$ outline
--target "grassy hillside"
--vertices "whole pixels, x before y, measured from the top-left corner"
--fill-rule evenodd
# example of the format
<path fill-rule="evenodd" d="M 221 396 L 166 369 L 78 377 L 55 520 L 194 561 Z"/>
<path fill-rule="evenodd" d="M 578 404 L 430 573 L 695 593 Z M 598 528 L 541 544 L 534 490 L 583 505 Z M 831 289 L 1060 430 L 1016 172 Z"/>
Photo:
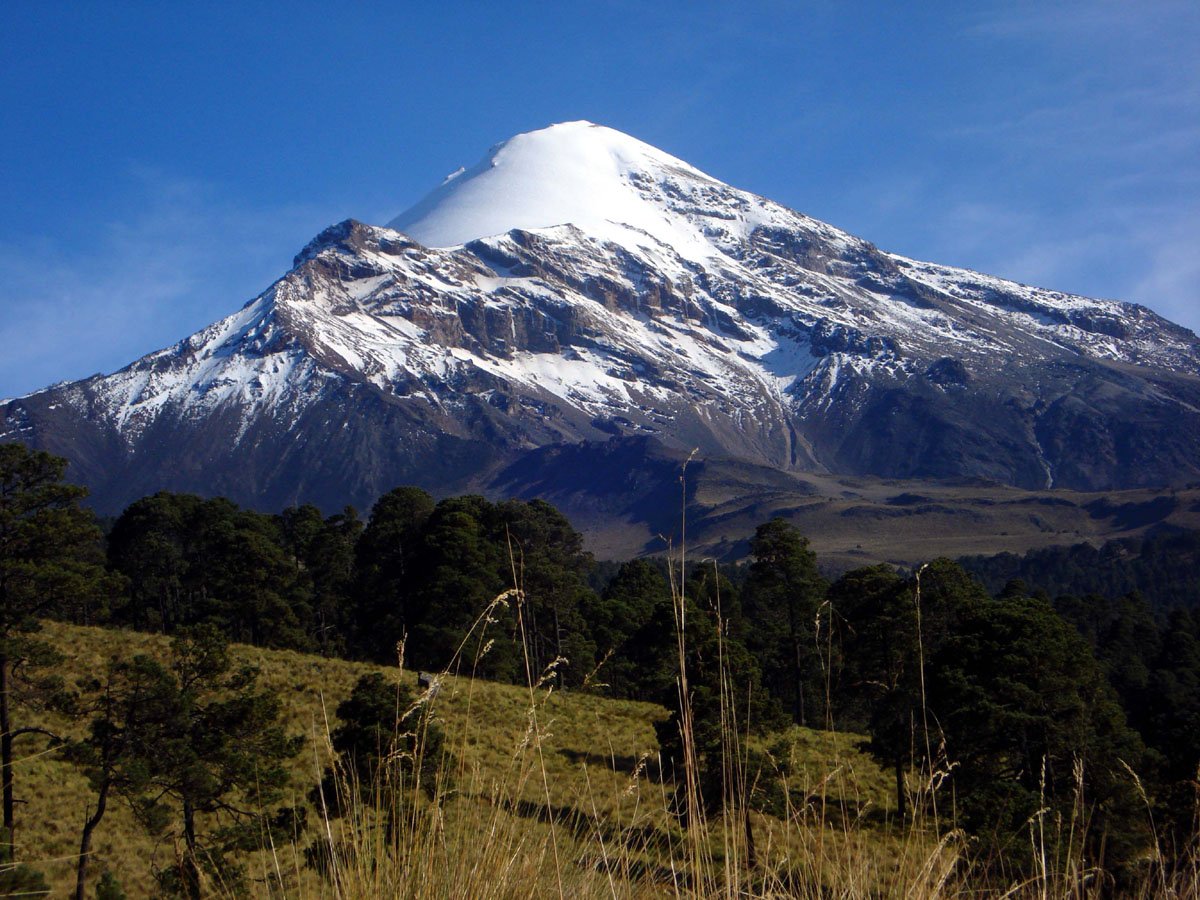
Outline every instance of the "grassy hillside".
<path fill-rule="evenodd" d="M 435 831 L 412 833 L 414 842 L 434 834 L 427 848 L 441 879 L 414 892 L 414 876 L 380 866 L 348 866 L 337 889 L 340 896 L 369 896 L 380 893 L 518 896 L 540 893 L 655 895 L 687 885 L 685 835 L 665 809 L 665 791 L 656 778 L 654 721 L 667 715 L 661 707 L 582 694 L 501 685 L 465 678 L 448 678 L 434 702 L 456 760 L 455 787 L 444 799 Z M 804 802 L 776 818 L 755 814 L 753 825 L 759 859 L 772 861 L 766 871 L 828 871 L 827 883 L 846 877 L 883 884 L 925 864 L 933 842 L 889 827 L 889 777 L 854 749 L 854 737 L 796 729 L 770 745 Z M 18 857 L 42 869 L 59 897 L 72 887 L 79 830 L 92 798 L 83 777 L 31 740 L 22 746 L 16 779 Z M 370 670 L 415 683 L 415 674 L 288 652 L 237 646 L 235 656 L 261 666 L 263 683 L 279 696 L 292 732 L 305 735 L 305 748 L 293 763 L 295 801 L 302 802 L 329 759 L 326 734 L 336 723 L 332 713 L 358 677 Z M 380 839 L 366 818 L 324 821 L 313 809 L 306 831 L 292 845 L 254 854 L 248 868 L 257 893 L 266 895 L 268 882 L 279 882 L 288 896 L 334 896 L 332 886 L 304 864 L 304 848 L 321 840 L 366 845 Z M 171 834 L 154 841 L 138 827 L 128 809 L 115 802 L 96 834 L 94 876 L 111 869 L 132 898 L 153 891 L 152 868 L 170 865 L 179 849 Z M 68 657 L 63 674 L 68 681 L 101 671 L 110 656 L 167 655 L 166 638 L 46 622 L 43 635 Z M 717 816 L 705 852 L 714 872 L 728 867 L 739 852 Z M 41 716 L 36 723 L 61 732 L 72 726 L 52 716 Z"/>

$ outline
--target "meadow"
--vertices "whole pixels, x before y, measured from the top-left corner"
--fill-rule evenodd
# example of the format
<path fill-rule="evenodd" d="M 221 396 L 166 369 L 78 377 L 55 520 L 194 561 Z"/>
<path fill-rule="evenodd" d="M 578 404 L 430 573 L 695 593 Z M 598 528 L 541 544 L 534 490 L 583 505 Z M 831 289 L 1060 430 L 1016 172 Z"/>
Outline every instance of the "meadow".
<path fill-rule="evenodd" d="M 422 695 L 412 671 L 238 645 L 234 657 L 261 668 L 261 684 L 279 699 L 288 729 L 305 737 L 304 749 L 291 761 L 290 801 L 308 806 L 307 827 L 285 842 L 267 839 L 242 859 L 246 877 L 238 884 L 206 880 L 205 896 L 374 897 L 642 897 L 669 896 L 784 897 L 1101 897 L 1111 889 L 1067 849 L 1065 857 L 1042 859 L 1036 874 L 1005 882 L 992 860 L 982 867 L 969 838 L 953 827 L 951 798 L 943 798 L 943 822 L 935 821 L 936 791 L 909 779 L 917 814 L 902 821 L 897 817 L 892 777 L 858 749 L 857 735 L 795 727 L 766 737 L 728 736 L 724 783 L 744 796 L 775 786 L 780 804 L 766 812 L 733 798 L 717 811 L 698 804 L 685 828 L 660 773 L 654 723 L 667 717 L 664 707 L 551 687 L 549 677 L 518 687 L 445 672 Z M 433 800 L 401 781 L 376 786 L 342 816 L 327 816 L 309 796 L 332 757 L 328 736 L 337 724 L 333 711 L 359 677 L 372 671 L 407 687 L 415 702 L 447 735 Z M 17 767 L 17 853 L 44 873 L 55 896 L 68 895 L 73 886 L 80 827 L 94 799 L 82 776 L 50 748 L 23 755 Z M 96 835 L 91 881 L 110 871 L 129 897 L 152 896 L 157 889 L 153 871 L 177 865 L 183 848 L 171 833 L 152 839 L 123 805 L 115 803 Z M 145 654 L 165 660 L 170 642 L 163 636 L 46 622 L 41 635 L 66 656 L 65 676 L 82 679 L 101 670 L 109 658 Z M 1194 897 L 1199 886 L 1194 869 L 1164 878 L 1151 867 L 1134 895 Z M 1031 822 L 1030 840 L 1045 848 L 1064 844 L 1048 832 L 1064 823 Z M 50 730 L 80 728 L 63 718 L 43 714 L 35 723 Z M 751 773 L 747 761 L 754 756 L 769 761 Z"/>
<path fill-rule="evenodd" d="M 434 702 L 434 715 L 446 732 L 454 778 L 434 803 L 425 803 L 388 847 L 370 808 L 326 820 L 307 798 L 331 757 L 327 735 L 336 723 L 332 712 L 362 674 L 377 672 L 416 691 L 415 672 L 238 645 L 234 656 L 261 668 L 261 684 L 280 699 L 290 731 L 305 735 L 304 749 L 292 762 L 292 801 L 309 806 L 308 827 L 291 842 L 247 855 L 248 888 L 255 896 L 527 896 L 532 895 L 654 896 L 714 890 L 735 893 L 783 885 L 805 894 L 796 878 L 838 884 L 840 895 L 874 895 L 947 868 L 932 837 L 895 824 L 889 776 L 857 749 L 855 735 L 794 728 L 772 740 L 802 805 L 779 817 L 752 813 L 759 872 L 745 871 L 743 830 L 717 817 L 707 824 L 701 874 L 693 871 L 684 830 L 668 809 L 668 792 L 659 778 L 654 722 L 668 716 L 663 707 L 542 686 L 522 687 L 445 674 Z M 80 826 L 95 800 L 83 776 L 48 747 L 23 755 L 17 766 L 18 815 L 16 837 L 18 856 L 43 872 L 57 897 L 73 888 Z M 154 893 L 153 869 L 172 866 L 182 849 L 170 836 L 154 839 L 141 828 L 129 809 L 115 802 L 95 835 L 93 880 L 109 870 L 130 897 Z M 170 642 L 166 637 L 46 621 L 40 634 L 66 656 L 63 674 L 70 680 L 99 672 L 110 658 L 144 654 L 165 660 Z M 360 848 L 329 877 L 306 864 L 306 848 L 323 844 Z M 40 714 L 35 724 L 61 733 L 80 726 L 53 714 Z M 208 890 L 220 896 L 227 886 L 209 883 Z"/>

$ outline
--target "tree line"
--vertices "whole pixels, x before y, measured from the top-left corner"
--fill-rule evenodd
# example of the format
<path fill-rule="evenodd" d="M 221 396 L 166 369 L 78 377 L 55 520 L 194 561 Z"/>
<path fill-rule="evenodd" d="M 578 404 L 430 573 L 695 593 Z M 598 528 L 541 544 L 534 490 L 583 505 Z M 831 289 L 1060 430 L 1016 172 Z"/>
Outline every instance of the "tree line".
<path fill-rule="evenodd" d="M 1116 598 L 1137 592 L 1157 612 L 1165 613 L 1174 608 L 1195 608 L 1200 600 L 1200 531 L 1165 529 L 1145 536 L 1112 540 L 1099 547 L 1084 543 L 1035 549 L 1023 555 L 1010 553 L 965 557 L 959 561 L 992 592 L 998 592 L 1010 581 L 1019 580 L 1049 598 L 1065 595 Z"/>
<path fill-rule="evenodd" d="M 236 801 L 252 756 L 262 798 L 272 799 L 272 773 L 296 748 L 278 722 L 278 708 L 256 688 L 253 670 L 232 670 L 225 647 L 228 640 L 333 655 L 436 671 L 448 668 L 510 683 L 546 677 L 564 688 L 659 702 L 674 714 L 656 725 L 666 779 L 692 754 L 705 780 L 720 781 L 725 699 L 733 697 L 735 731 L 772 733 L 789 724 L 862 732 L 867 750 L 893 774 L 900 817 L 936 800 L 912 784 L 937 775 L 954 799 L 954 820 L 1009 862 L 1028 851 L 1027 823 L 1047 813 L 1067 817 L 1084 797 L 1089 858 L 1118 870 L 1143 855 L 1151 841 L 1135 771 L 1169 837 L 1166 858 L 1182 858 L 1188 849 L 1200 716 L 1200 629 L 1186 610 L 1158 619 L 1138 595 L 1053 599 L 1014 580 L 991 594 L 958 563 L 939 559 L 910 572 L 879 565 L 825 580 L 806 539 L 782 519 L 758 527 L 747 563 L 678 565 L 658 558 L 597 565 L 568 521 L 548 503 L 453 497 L 438 501 L 417 488 L 399 487 L 379 499 L 364 522 L 352 508 L 328 517 L 309 505 L 270 515 L 240 508 L 226 499 L 162 493 L 134 502 L 102 534 L 56 458 L 0 444 L 0 765 L 6 834 L 13 834 L 13 741 L 27 738 L 13 713 L 23 705 L 54 704 L 89 718 L 89 738 L 63 748 L 89 775 L 101 817 L 109 791 L 131 798 L 151 829 L 174 821 L 194 859 L 219 860 L 240 846 L 252 815 Z M 52 649 L 35 639 L 39 617 L 162 632 L 175 636 L 173 662 L 116 660 L 90 684 L 70 686 L 54 681 Z M 342 708 L 334 745 L 366 776 L 374 769 L 367 749 L 399 703 L 386 686 L 362 683 Z M 228 824 L 207 838 L 194 830 L 196 811 L 223 812 Z M 194 897 L 200 873 L 193 865 L 174 874 L 175 890 Z M 275 810 L 275 826 L 296 828 L 297 810 Z M 749 800 L 767 809 L 779 799 L 764 791 Z M 720 805 L 727 795 L 711 785 L 705 800 Z M 80 860 L 85 867 L 90 831 L 84 830 Z M 223 740 L 252 732 L 260 741 Z"/>

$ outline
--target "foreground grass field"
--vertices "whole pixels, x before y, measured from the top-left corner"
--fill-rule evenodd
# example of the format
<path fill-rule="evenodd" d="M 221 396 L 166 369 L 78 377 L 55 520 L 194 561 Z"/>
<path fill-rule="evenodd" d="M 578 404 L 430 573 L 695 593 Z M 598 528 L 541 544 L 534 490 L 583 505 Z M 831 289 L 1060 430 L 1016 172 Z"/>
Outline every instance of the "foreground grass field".
<path fill-rule="evenodd" d="M 661 706 L 551 690 L 542 682 L 523 688 L 446 675 L 436 695 L 424 697 L 447 739 L 435 803 L 409 785 L 351 804 L 346 816 L 330 819 L 309 804 L 307 828 L 285 841 L 264 840 L 242 859 L 248 876 L 241 885 L 205 881 L 204 896 L 482 898 L 699 896 L 837 898 L 1015 897 L 1096 898 L 1112 896 L 1112 884 L 1082 863 L 1068 834 L 1049 832 L 1073 823 L 1031 822 L 1029 838 L 1037 851 L 1034 871 L 1009 877 L 1004 865 L 981 868 L 971 839 L 926 811 L 937 807 L 919 783 L 907 785 L 916 820 L 897 819 L 891 778 L 857 749 L 857 736 L 795 728 L 746 745 L 735 736 L 723 759 L 734 802 L 692 814 L 695 827 L 683 828 L 659 776 L 655 723 L 668 715 Z M 235 657 L 261 668 L 261 683 L 279 698 L 292 733 L 304 735 L 304 749 L 292 762 L 291 803 L 304 804 L 331 759 L 328 734 L 338 725 L 333 712 L 361 675 L 376 671 L 417 693 L 415 673 L 281 651 L 236 646 Z M 18 859 L 43 871 L 55 896 L 69 896 L 73 888 L 79 830 L 94 800 L 84 779 L 50 749 L 26 744 L 16 771 Z M 154 871 L 174 867 L 182 854 L 177 824 L 155 840 L 147 835 L 120 801 L 114 801 L 96 835 L 89 897 L 103 872 L 112 872 L 130 898 L 155 895 Z M 42 635 L 68 657 L 63 672 L 68 681 L 100 673 L 110 658 L 144 654 L 166 659 L 170 642 L 160 636 L 47 623 Z M 1122 892 L 1131 897 L 1200 897 L 1200 876 L 1195 866 L 1169 873 L 1147 857 L 1145 875 Z M 26 723 L 69 734 L 71 722 L 24 714 Z M 748 750 L 768 763 L 747 768 Z M 751 794 L 762 801 L 749 813 L 743 800 Z M 952 797 L 938 800 L 952 817 Z"/>
<path fill-rule="evenodd" d="M 684 837 L 676 820 L 667 814 L 664 788 L 658 781 L 654 722 L 667 716 L 663 707 L 448 676 L 434 702 L 455 759 L 454 788 L 444 798 L 429 853 L 442 854 L 460 868 L 418 894 L 528 896 L 529 892 L 655 895 L 687 888 L 691 877 L 679 863 Z M 912 853 L 912 840 L 889 826 L 889 778 L 856 750 L 853 736 L 796 729 L 771 745 L 775 755 L 786 756 L 793 787 L 813 802 L 800 812 L 811 826 L 802 837 L 785 820 L 756 815 L 753 825 L 759 859 L 775 867 L 833 870 L 853 856 L 879 885 Z M 326 735 L 337 724 L 332 712 L 362 674 L 377 671 L 415 687 L 415 674 L 289 652 L 237 646 L 236 657 L 261 667 L 263 684 L 279 697 L 292 732 L 305 736 L 305 748 L 293 763 L 293 802 L 302 803 L 330 759 Z M 18 858 L 43 870 L 57 897 L 73 888 L 79 830 L 93 799 L 84 779 L 71 766 L 30 742 L 17 769 Z M 414 893 L 415 877 L 374 864 L 360 871 L 350 866 L 336 887 L 304 864 L 304 848 L 323 842 L 362 844 L 373 840 L 368 815 L 325 821 L 310 807 L 309 826 L 290 846 L 268 848 L 249 859 L 252 890 L 263 895 L 280 888 L 286 895 L 333 896 Z M 156 841 L 145 834 L 121 802 L 114 802 L 96 835 L 93 880 L 109 869 L 131 897 L 154 892 L 153 869 L 171 865 L 181 850 L 170 832 Z M 66 680 L 101 672 L 110 657 L 146 654 L 165 659 L 170 643 L 163 637 L 46 622 L 42 635 L 66 655 Z M 726 845 L 719 818 L 704 852 L 718 869 L 737 848 Z M 35 723 L 60 733 L 70 731 L 70 722 L 44 715 Z"/>

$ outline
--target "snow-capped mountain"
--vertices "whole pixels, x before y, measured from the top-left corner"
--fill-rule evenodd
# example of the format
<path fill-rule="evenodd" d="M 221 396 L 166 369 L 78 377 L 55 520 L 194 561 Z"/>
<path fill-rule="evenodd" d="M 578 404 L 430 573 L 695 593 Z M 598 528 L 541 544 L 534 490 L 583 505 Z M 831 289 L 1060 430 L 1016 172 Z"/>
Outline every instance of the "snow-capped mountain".
<path fill-rule="evenodd" d="M 348 220 L 324 231 L 299 253 L 290 272 L 235 314 L 114 374 L 54 387 L 0 406 L 0 440 L 22 440 L 67 456 L 104 509 L 160 488 L 218 492 L 268 509 L 299 501 L 366 504 L 397 483 L 418 483 L 440 492 L 487 485 L 531 451 L 553 444 L 639 439 L 786 470 L 902 477 L 976 476 L 1018 486 L 1100 489 L 1180 483 L 1200 479 L 1200 350 L 1196 335 L 1137 305 L 1074 296 L 890 254 L 826 224 L 714 179 L 684 162 L 612 129 L 576 121 L 517 136 L 497 146 L 383 228 Z"/>

